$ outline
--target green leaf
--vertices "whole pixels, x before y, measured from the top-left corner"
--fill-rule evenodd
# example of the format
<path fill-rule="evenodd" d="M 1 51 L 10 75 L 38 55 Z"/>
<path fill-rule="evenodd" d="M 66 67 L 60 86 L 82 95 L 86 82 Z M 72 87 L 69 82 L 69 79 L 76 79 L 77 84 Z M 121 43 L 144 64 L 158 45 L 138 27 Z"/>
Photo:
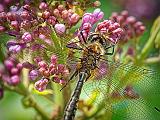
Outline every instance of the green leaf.
<path fill-rule="evenodd" d="M 155 39 L 155 44 L 156 48 L 160 48 L 160 28 Z"/>
<path fill-rule="evenodd" d="M 157 35 L 160 29 L 160 15 L 155 21 L 151 29 L 150 36 L 147 42 L 142 50 L 141 54 L 138 56 L 138 59 L 141 61 L 145 59 L 148 55 L 150 51 L 154 46 L 154 45 L 156 38 Z"/>

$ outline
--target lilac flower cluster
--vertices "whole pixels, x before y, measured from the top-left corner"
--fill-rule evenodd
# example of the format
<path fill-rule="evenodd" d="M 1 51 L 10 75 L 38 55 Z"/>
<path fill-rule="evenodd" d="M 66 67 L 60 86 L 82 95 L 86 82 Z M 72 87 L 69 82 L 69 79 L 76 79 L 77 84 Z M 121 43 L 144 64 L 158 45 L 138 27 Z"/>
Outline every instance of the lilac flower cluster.
<path fill-rule="evenodd" d="M 53 12 L 54 14 L 57 18 L 59 21 L 64 21 L 65 25 L 69 27 L 72 27 L 70 26 L 74 25 L 79 21 L 80 17 L 80 16 L 71 9 L 66 9 L 63 5 L 59 5 L 56 9 L 55 8 Z"/>
<path fill-rule="evenodd" d="M 10 6 L 13 5 L 17 4 L 21 1 L 19 0 L 1 0 L 0 3 L 0 12 L 2 12 L 8 9 L 9 9 Z"/>
<path fill-rule="evenodd" d="M 112 20 L 104 20 L 103 22 L 99 23 L 98 24 L 95 30 L 95 31 L 100 33 L 106 36 L 108 40 L 115 44 L 118 42 L 118 39 L 119 41 L 123 33 L 122 27 L 121 29 L 119 23 L 111 21 Z"/>
<path fill-rule="evenodd" d="M 111 21 L 112 20 L 105 20 L 102 22 L 98 23 L 94 31 L 101 34 L 106 36 L 106 38 L 114 44 L 116 44 L 121 37 L 123 33 L 123 31 L 119 24 L 119 23 Z M 93 13 L 85 13 L 83 16 L 82 20 L 82 24 L 78 32 L 78 36 L 82 43 L 83 41 L 84 43 L 84 39 L 86 40 L 91 31 L 91 28 L 92 30 L 94 24 L 99 21 L 103 18 L 104 14 L 98 7 Z M 83 37 L 82 35 L 83 33 Z"/>
<path fill-rule="evenodd" d="M 31 80 L 35 80 L 36 79 L 40 76 L 41 76 L 41 79 L 35 83 L 35 88 L 40 91 L 43 91 L 46 87 L 50 80 L 51 80 L 56 83 L 63 84 L 67 81 L 64 80 L 68 77 L 69 73 L 69 72 L 65 65 L 61 64 L 58 64 L 57 60 L 57 56 L 56 55 L 52 55 L 51 58 L 51 62 L 52 63 L 48 64 L 43 60 L 39 58 L 35 58 L 35 62 L 36 61 L 38 65 L 38 69 L 37 70 L 33 69 L 30 71 L 29 76 Z"/>
<path fill-rule="evenodd" d="M 13 10 L 12 8 L 9 12 L 1 12 L 0 15 L 0 33 L 3 32 L 8 32 L 8 34 L 16 37 L 16 40 L 12 40 L 7 43 L 8 50 L 13 53 L 17 53 L 21 51 L 26 48 L 30 48 L 31 50 L 35 50 L 45 48 L 47 47 L 47 45 L 53 46 L 54 44 L 52 39 L 51 38 L 51 34 L 52 30 L 50 26 L 53 26 L 55 30 L 58 35 L 62 35 L 65 34 L 66 30 L 70 28 L 78 22 L 80 18 L 80 16 L 72 10 L 70 9 L 65 8 L 63 5 L 59 4 L 56 8 L 44 2 L 40 2 L 39 7 L 39 8 L 34 7 L 33 5 L 27 4 L 21 7 L 15 5 Z M 41 44 L 44 43 L 43 45 Z"/>
<path fill-rule="evenodd" d="M 124 33 L 121 39 L 125 41 L 129 39 L 131 39 L 135 37 L 137 37 L 143 34 L 145 30 L 145 27 L 142 22 L 141 22 L 137 20 L 136 19 L 135 17 L 131 16 L 130 17 L 127 11 L 122 11 L 122 12 L 118 14 L 117 12 L 112 13 L 111 17 L 110 18 L 112 21 L 117 22 L 118 22 L 123 29 L 124 31 Z"/>
<path fill-rule="evenodd" d="M 4 62 L 4 67 L 3 65 L 0 69 L 0 76 L 3 81 L 8 84 L 11 85 L 15 86 L 19 84 L 20 82 L 20 75 L 22 68 L 23 68 L 21 63 L 20 63 L 13 57 L 8 57 Z"/>
<path fill-rule="evenodd" d="M 81 41 L 84 42 L 81 34 L 80 33 L 82 30 L 82 33 L 85 39 L 86 40 L 94 24 L 103 18 L 104 14 L 98 7 L 97 9 L 95 9 L 93 13 L 85 13 L 82 18 L 82 22 L 81 26 L 79 30 L 78 36 Z"/>

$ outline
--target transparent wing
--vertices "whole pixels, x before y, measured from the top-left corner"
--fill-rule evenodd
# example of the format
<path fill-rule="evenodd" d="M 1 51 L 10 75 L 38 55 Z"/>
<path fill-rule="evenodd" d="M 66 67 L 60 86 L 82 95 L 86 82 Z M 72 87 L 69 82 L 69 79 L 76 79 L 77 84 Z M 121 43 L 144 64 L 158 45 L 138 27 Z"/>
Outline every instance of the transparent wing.
<path fill-rule="evenodd" d="M 89 98 L 87 102 L 89 103 L 87 104 L 93 104 L 96 106 L 97 112 L 94 113 L 99 114 L 99 115 L 103 112 L 106 116 L 106 120 L 158 120 L 160 113 L 155 110 L 155 106 L 160 106 L 160 104 L 156 103 L 157 99 L 160 98 L 160 89 L 158 88 L 160 85 L 160 74 L 152 70 L 134 66 L 135 65 L 128 65 L 120 63 L 116 63 L 107 61 L 107 62 L 102 61 L 98 67 L 100 68 L 94 73 L 94 74 L 91 80 L 86 81 L 86 82 L 83 87 L 83 91 Z"/>

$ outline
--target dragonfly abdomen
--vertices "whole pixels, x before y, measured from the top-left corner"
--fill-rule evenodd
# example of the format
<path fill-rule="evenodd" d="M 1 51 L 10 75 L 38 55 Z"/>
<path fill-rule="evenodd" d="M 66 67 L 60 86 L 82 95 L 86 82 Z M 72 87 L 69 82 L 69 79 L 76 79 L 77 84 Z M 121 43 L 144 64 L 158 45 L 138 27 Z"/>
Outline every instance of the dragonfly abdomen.
<path fill-rule="evenodd" d="M 76 109 L 77 111 L 77 105 L 80 95 L 83 84 L 86 79 L 88 75 L 84 72 L 80 72 L 79 75 L 79 79 L 77 83 L 76 87 L 68 104 L 65 110 L 64 116 L 64 120 L 74 120 Z"/>

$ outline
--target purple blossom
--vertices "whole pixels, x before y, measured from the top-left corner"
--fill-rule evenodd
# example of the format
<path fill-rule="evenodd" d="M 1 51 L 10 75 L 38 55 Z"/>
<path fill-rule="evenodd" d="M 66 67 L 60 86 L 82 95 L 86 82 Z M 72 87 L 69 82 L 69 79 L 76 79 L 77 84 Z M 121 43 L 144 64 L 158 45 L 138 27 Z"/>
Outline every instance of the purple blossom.
<path fill-rule="evenodd" d="M 95 19 L 92 13 L 85 13 L 82 18 L 82 25 L 85 23 L 90 23 L 92 26 L 95 22 Z"/>
<path fill-rule="evenodd" d="M 95 19 L 95 21 L 99 21 L 100 20 L 104 17 L 104 13 L 101 11 L 102 10 L 98 8 L 94 10 L 93 15 Z"/>
<path fill-rule="evenodd" d="M 10 46 L 9 49 L 10 52 L 16 53 L 20 52 L 22 48 L 21 47 L 20 45 L 13 45 L 15 46 Z"/>
<path fill-rule="evenodd" d="M 26 47 L 26 44 L 24 43 L 17 43 L 16 41 L 12 40 L 11 40 L 7 42 L 7 46 L 9 51 L 14 53 L 18 53 L 19 52 Z"/>
<path fill-rule="evenodd" d="M 39 74 L 37 70 L 31 70 L 29 73 L 29 78 L 32 80 L 36 80 L 36 78 L 37 78 Z"/>
<path fill-rule="evenodd" d="M 93 13 L 85 13 L 83 16 L 82 21 L 82 25 L 85 23 L 90 23 L 92 26 L 94 24 L 103 18 L 104 14 L 98 7 L 97 9 L 95 9 Z"/>

